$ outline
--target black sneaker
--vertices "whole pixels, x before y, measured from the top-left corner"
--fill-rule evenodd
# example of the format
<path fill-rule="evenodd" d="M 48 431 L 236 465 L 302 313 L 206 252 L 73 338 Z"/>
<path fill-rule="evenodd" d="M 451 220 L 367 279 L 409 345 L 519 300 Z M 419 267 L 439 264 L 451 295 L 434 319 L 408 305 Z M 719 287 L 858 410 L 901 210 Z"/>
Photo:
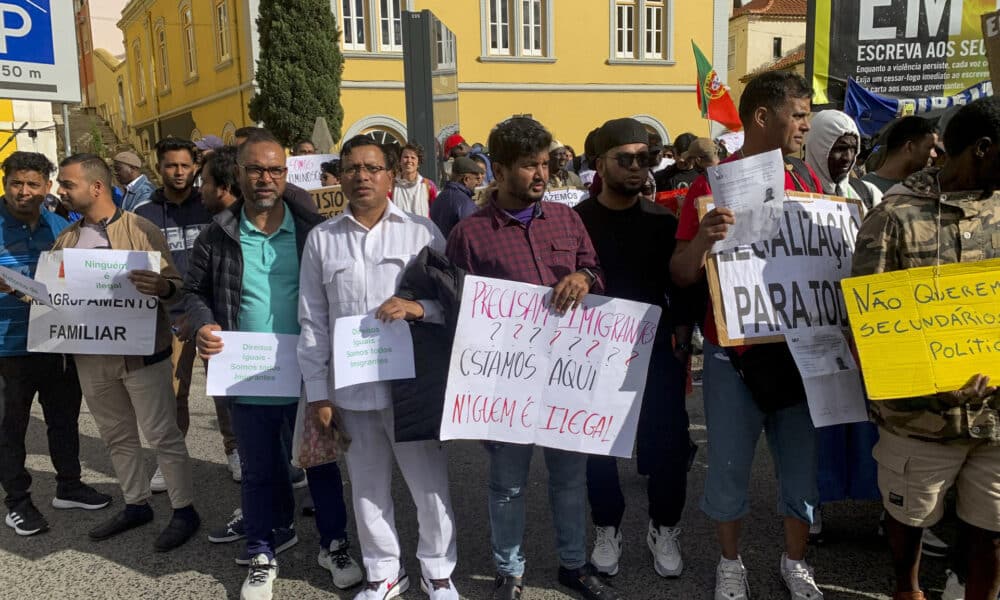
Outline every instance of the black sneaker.
<path fill-rule="evenodd" d="M 61 492 L 57 492 L 51 503 L 54 509 L 73 509 L 96 510 L 106 508 L 111 502 L 113 497 L 99 492 L 93 488 L 85 484 L 80 483 L 79 485 L 67 491 Z"/>
<path fill-rule="evenodd" d="M 500 574 L 496 576 L 495 584 L 495 588 L 492 596 L 493 600 L 520 600 L 523 592 L 523 578 Z"/>
<path fill-rule="evenodd" d="M 6 515 L 5 521 L 6 525 L 14 529 L 16 534 L 22 536 L 31 536 L 48 530 L 49 526 L 46 520 L 33 504 L 30 500 L 25 500 Z"/>
<path fill-rule="evenodd" d="M 153 520 L 154 514 L 150 506 L 146 505 L 141 507 L 129 506 L 92 530 L 88 534 L 91 539 L 97 541 L 105 540 L 137 527 L 147 524 Z"/>
<path fill-rule="evenodd" d="M 612 587 L 598 577 L 592 566 L 588 564 L 578 569 L 568 569 L 560 567 L 558 573 L 558 579 L 559 583 L 577 592 L 586 600 L 624 600 L 622 596 Z"/>
<path fill-rule="evenodd" d="M 193 515 L 188 517 L 180 516 L 175 513 L 166 527 L 157 538 L 154 543 L 154 550 L 158 552 L 166 552 L 174 549 L 182 545 L 191 538 L 200 526 L 201 522 L 197 513 L 192 510 Z"/>
<path fill-rule="evenodd" d="M 228 543 L 240 540 L 246 538 L 243 515 L 241 509 L 237 508 L 232 514 L 229 522 L 223 527 L 210 531 L 208 537 L 208 541 L 212 543 Z"/>

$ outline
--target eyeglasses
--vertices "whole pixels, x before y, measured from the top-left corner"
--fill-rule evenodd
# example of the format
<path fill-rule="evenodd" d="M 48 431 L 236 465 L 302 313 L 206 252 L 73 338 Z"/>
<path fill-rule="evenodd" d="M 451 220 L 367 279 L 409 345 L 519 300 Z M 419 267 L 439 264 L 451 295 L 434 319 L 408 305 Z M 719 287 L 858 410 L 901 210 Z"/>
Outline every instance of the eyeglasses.
<path fill-rule="evenodd" d="M 645 153 L 618 153 L 612 157 L 621 168 L 631 168 L 634 161 L 639 168 L 645 168 L 651 166 L 651 155 L 646 151 Z"/>
<path fill-rule="evenodd" d="M 238 165 L 244 169 L 250 179 L 257 180 L 261 179 L 266 172 L 272 180 L 276 180 L 282 178 L 288 171 L 287 167 L 279 166 L 265 167 L 258 165 Z"/>
<path fill-rule="evenodd" d="M 362 170 L 366 171 L 369 175 L 376 176 L 381 172 L 387 170 L 386 166 L 376 165 L 359 164 L 357 165 L 350 165 L 343 168 L 342 171 L 343 175 L 349 177 L 355 177 L 359 175 Z"/>

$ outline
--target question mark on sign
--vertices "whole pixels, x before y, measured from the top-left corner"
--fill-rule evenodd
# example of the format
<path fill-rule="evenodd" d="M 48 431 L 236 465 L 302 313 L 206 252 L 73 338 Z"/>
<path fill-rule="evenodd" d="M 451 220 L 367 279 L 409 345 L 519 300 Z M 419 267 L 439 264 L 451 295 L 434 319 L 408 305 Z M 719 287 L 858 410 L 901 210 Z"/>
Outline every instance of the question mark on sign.
<path fill-rule="evenodd" d="M 590 354 L 600 345 L 600 341 L 596 340 L 595 339 L 592 345 L 587 351 L 585 355 L 585 356 L 589 358 Z"/>
<path fill-rule="evenodd" d="M 561 330 L 557 330 L 554 337 L 550 340 L 550 345 L 553 345 L 556 341 L 561 335 Z"/>
<path fill-rule="evenodd" d="M 630 357 L 625 362 L 625 366 L 629 366 L 632 361 L 640 355 L 637 351 L 633 351 Z"/>
<path fill-rule="evenodd" d="M 516 327 L 515 334 L 514 332 L 513 338 L 516 340 L 521 332 L 524 328 L 524 324 L 518 324 Z"/>
<path fill-rule="evenodd" d="M 494 342 L 495 337 L 503 325 L 499 322 L 494 324 L 495 328 L 493 333 L 490 338 L 492 342 L 493 340 Z"/>
<path fill-rule="evenodd" d="M 576 337 L 574 342 L 568 348 L 571 352 L 573 349 L 582 339 L 581 337 Z"/>
<path fill-rule="evenodd" d="M 614 347 L 613 349 L 612 347 L 613 353 L 608 356 L 606 362 L 606 366 L 608 363 L 609 365 L 611 360 L 621 352 L 620 348 L 616 347 Z"/>
<path fill-rule="evenodd" d="M 535 339 L 540 333 L 542 329 L 539 327 L 535 327 L 535 333 L 530 337 L 529 342 L 533 343 Z"/>

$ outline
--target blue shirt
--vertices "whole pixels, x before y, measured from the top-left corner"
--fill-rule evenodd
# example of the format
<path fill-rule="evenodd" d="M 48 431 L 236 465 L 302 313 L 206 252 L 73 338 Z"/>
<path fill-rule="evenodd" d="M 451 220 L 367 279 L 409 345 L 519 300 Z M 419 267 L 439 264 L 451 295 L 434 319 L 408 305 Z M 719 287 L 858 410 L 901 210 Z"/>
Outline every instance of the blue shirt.
<path fill-rule="evenodd" d="M 33 278 L 40 253 L 51 249 L 57 236 L 70 224 L 60 216 L 45 209 L 41 209 L 39 222 L 33 232 L 28 225 L 14 218 L 7 209 L 5 200 L 0 199 L 0 265 Z M 0 356 L 19 356 L 27 354 L 26 346 L 27 328 L 30 306 L 12 295 L 0 293 Z"/>
<path fill-rule="evenodd" d="M 242 291 L 237 324 L 239 331 L 298 335 L 300 331 L 298 319 L 299 265 L 295 226 L 290 210 L 285 205 L 283 222 L 273 234 L 266 235 L 248 219 L 245 211 L 240 213 L 239 234 L 243 262 Z M 299 398 L 295 397 L 238 397 L 235 401 L 245 404 L 282 405 L 298 402 Z"/>

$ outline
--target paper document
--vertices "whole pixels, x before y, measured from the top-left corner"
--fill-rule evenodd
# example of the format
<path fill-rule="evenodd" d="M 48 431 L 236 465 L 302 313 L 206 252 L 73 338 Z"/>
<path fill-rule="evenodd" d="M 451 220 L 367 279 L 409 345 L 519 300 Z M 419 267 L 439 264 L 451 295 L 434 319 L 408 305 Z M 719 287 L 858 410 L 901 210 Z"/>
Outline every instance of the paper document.
<path fill-rule="evenodd" d="M 212 357 L 208 362 L 206 382 L 206 395 L 221 396 L 300 397 L 301 388 L 301 374 L 297 359 L 298 335 L 242 332 L 220 332 L 213 332 L 223 340 L 224 346 L 222 352 Z"/>
<path fill-rule="evenodd" d="M 803 380 L 810 412 L 814 426 L 819 427 L 867 421 L 868 417 L 866 402 L 859 370 L 843 333 L 838 327 L 797 331 L 786 336 L 786 340 Z"/>
<path fill-rule="evenodd" d="M 46 306 L 55 308 L 52 304 L 48 293 L 47 286 L 43 283 L 30 278 L 6 267 L 0 266 L 0 276 L 7 285 L 16 291 L 28 296 Z"/>
<path fill-rule="evenodd" d="M 74 249 L 68 248 L 63 250 L 63 259 L 66 284 L 71 297 L 82 299 L 112 299 L 142 300 L 149 297 L 138 291 L 128 278 L 129 272 L 135 270 L 146 270 L 160 272 L 160 252 L 98 249 L 94 250 Z"/>
<path fill-rule="evenodd" d="M 765 153 L 756 155 L 708 168 L 706 175 L 711 186 L 713 201 L 716 208 L 727 208 L 733 211 L 735 223 L 730 226 L 725 239 L 714 243 L 712 250 L 714 254 L 765 239 L 771 239 L 778 233 L 783 212 L 785 173 L 784 163 L 780 149 Z"/>
<path fill-rule="evenodd" d="M 371 382 L 414 378 L 415 374 L 413 344 L 409 326 L 405 321 L 400 320 L 384 323 L 374 317 L 374 312 L 370 314 L 338 318 L 335 323 L 333 347 L 333 366 L 335 389 Z"/>

